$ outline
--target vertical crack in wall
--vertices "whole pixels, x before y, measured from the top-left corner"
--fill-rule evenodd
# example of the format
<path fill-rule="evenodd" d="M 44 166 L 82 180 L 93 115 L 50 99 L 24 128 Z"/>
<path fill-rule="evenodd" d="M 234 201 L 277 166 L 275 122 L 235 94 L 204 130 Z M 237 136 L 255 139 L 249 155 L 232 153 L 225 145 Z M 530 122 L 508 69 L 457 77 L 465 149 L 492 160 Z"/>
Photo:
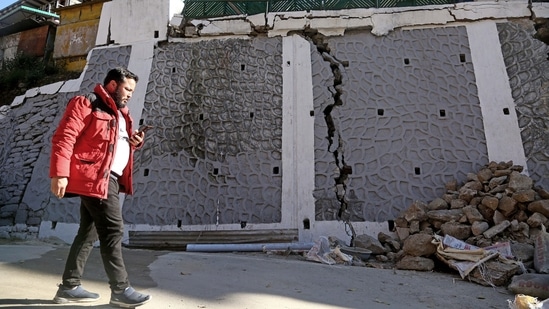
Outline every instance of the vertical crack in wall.
<path fill-rule="evenodd" d="M 335 108 L 344 104 L 344 95 L 343 86 L 344 82 L 343 73 L 348 65 L 348 61 L 341 61 L 331 54 L 330 46 L 325 41 L 325 36 L 314 29 L 307 29 L 302 32 L 314 45 L 324 61 L 328 63 L 333 75 L 333 87 L 329 87 L 329 90 L 332 94 L 333 101 L 326 106 L 323 111 L 324 117 L 327 127 L 328 151 L 333 154 L 334 160 L 339 172 L 335 179 L 335 191 L 340 207 L 338 210 L 338 218 L 342 219 L 349 227 L 352 233 L 351 246 L 356 234 L 350 222 L 350 213 L 348 210 L 348 203 L 346 197 L 346 186 L 349 174 L 352 174 L 352 167 L 346 164 L 345 160 L 344 147 L 345 144 L 340 132 L 336 126 L 332 113 Z"/>

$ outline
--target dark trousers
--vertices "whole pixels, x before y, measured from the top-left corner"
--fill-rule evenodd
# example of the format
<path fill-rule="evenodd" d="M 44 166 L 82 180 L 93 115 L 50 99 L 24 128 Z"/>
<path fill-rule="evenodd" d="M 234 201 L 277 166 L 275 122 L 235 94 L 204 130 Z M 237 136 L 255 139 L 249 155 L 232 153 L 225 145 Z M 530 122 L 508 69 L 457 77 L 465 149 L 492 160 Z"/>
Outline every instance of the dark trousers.
<path fill-rule="evenodd" d="M 113 177 L 109 180 L 108 199 L 103 199 L 81 196 L 80 217 L 80 224 L 78 232 L 73 242 L 67 259 L 63 276 L 63 285 L 67 287 L 72 287 L 80 285 L 86 263 L 95 242 L 99 239 L 100 245 L 100 249 L 103 265 L 109 280 L 110 287 L 113 292 L 120 292 L 129 286 L 128 278 L 122 254 L 122 240 L 124 227 L 119 199 L 119 186 L 117 180 Z"/>

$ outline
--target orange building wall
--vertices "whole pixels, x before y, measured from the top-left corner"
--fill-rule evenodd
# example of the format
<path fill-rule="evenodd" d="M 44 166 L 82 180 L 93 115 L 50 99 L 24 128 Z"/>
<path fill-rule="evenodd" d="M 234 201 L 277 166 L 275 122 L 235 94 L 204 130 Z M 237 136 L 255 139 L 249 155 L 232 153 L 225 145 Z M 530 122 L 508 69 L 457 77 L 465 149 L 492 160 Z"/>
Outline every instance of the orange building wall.
<path fill-rule="evenodd" d="M 47 40 L 49 26 L 46 25 L 41 27 L 21 32 L 18 44 L 18 51 L 27 55 L 41 57 L 39 56 L 44 56 Z"/>

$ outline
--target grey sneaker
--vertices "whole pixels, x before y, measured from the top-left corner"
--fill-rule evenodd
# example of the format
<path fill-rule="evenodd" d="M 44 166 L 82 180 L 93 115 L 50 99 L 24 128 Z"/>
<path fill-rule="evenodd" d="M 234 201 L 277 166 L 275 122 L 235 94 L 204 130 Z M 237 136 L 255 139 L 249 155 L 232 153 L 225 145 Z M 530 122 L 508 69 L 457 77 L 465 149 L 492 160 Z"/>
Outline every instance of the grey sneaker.
<path fill-rule="evenodd" d="M 128 287 L 121 294 L 111 293 L 110 305 L 118 306 L 124 308 L 134 308 L 138 306 L 142 305 L 150 301 L 151 297 L 150 295 L 143 294 L 136 291 L 132 287 Z"/>
<path fill-rule="evenodd" d="M 60 284 L 58 290 L 53 300 L 55 303 L 60 304 L 76 302 L 91 302 L 99 300 L 100 296 L 99 294 L 89 292 L 80 286 L 77 286 L 73 288 L 67 288 Z"/>

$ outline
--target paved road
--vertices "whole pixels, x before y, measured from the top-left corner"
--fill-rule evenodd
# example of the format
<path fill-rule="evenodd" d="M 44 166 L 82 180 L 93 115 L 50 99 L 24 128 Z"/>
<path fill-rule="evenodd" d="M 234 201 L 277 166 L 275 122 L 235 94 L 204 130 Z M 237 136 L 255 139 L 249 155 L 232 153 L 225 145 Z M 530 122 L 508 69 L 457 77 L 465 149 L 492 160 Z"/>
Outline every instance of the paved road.
<path fill-rule="evenodd" d="M 287 257 L 262 253 L 221 253 L 175 252 L 134 249 L 123 249 L 132 285 L 141 292 L 150 293 L 153 297 L 151 302 L 139 308 L 272 309 L 345 308 L 370 309 L 405 308 L 409 309 L 498 308 L 506 309 L 514 296 L 503 287 L 493 288 L 462 280 L 457 274 L 447 273 L 384 270 L 366 267 L 337 265 L 333 266 L 311 262 L 295 256 Z M 112 308 L 108 304 L 110 294 L 98 249 L 94 249 L 87 265 L 84 280 L 84 287 L 103 296 L 98 302 L 79 305 L 56 305 L 51 300 L 56 292 L 69 246 L 43 243 L 0 244 L 0 308 L 73 308 L 77 306 L 90 306 L 94 308 Z"/>

